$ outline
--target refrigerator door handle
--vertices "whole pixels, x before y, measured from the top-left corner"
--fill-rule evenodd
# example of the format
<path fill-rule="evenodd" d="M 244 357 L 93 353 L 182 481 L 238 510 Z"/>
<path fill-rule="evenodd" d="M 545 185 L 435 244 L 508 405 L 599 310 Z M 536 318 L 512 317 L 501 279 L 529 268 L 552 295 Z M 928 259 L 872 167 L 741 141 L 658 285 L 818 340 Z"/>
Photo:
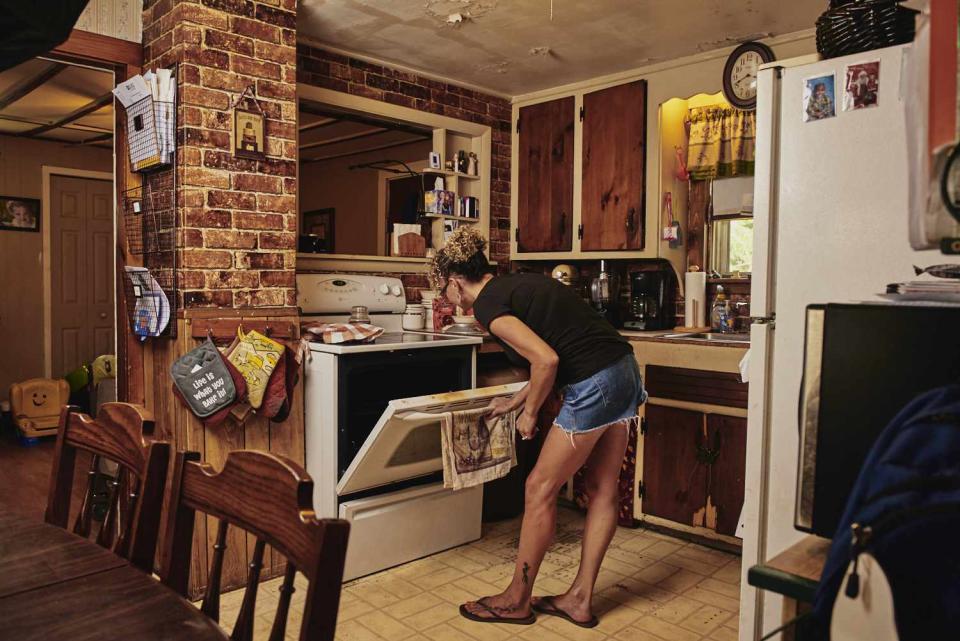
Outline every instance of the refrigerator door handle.
<path fill-rule="evenodd" d="M 751 324 L 764 325 L 770 325 L 772 329 L 775 325 L 776 315 L 772 314 L 768 316 L 751 316 L 750 319 Z"/>

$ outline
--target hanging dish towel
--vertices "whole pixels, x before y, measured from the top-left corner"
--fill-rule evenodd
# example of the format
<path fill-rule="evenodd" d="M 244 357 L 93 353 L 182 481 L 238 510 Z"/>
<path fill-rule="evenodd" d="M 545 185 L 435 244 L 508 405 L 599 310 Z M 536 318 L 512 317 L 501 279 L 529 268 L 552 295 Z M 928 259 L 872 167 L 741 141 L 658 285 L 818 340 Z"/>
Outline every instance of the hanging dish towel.
<path fill-rule="evenodd" d="M 515 411 L 494 419 L 486 418 L 486 408 L 445 413 L 441 420 L 441 441 L 444 476 L 444 487 L 456 490 L 474 486 L 504 477 L 517 462 L 515 448 Z"/>
<path fill-rule="evenodd" d="M 240 371 L 246 381 L 248 394 L 247 400 L 253 409 L 259 409 L 263 401 L 266 388 L 272 372 L 283 355 L 284 347 L 283 345 L 254 330 L 245 334 L 238 327 L 238 338 L 231 347 L 227 355 L 228 360 Z"/>

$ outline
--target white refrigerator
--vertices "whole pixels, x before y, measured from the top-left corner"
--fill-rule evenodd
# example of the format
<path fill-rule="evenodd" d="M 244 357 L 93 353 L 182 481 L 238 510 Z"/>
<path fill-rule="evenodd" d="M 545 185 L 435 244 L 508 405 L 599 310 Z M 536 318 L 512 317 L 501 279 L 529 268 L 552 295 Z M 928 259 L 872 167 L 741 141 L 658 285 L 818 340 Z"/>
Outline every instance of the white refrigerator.
<path fill-rule="evenodd" d="M 740 633 L 741 641 L 757 639 L 781 624 L 781 600 L 771 594 L 763 594 L 746 585 L 748 567 L 775 555 L 805 535 L 793 528 L 798 456 L 798 405 L 802 374 L 806 306 L 813 303 L 875 301 L 887 284 L 912 278 L 912 264 L 928 265 L 943 258 L 936 251 L 912 251 L 909 242 L 907 139 L 905 103 L 916 98 L 903 95 L 902 69 L 913 52 L 909 44 L 821 62 L 814 56 L 769 64 L 758 73 L 757 134 L 754 206 L 755 233 L 751 310 L 754 320 L 751 329 L 750 380 Z M 847 111 L 843 107 L 847 66 L 880 62 L 875 105 Z M 835 116 L 806 121 L 805 86 L 814 87 L 833 76 Z"/>

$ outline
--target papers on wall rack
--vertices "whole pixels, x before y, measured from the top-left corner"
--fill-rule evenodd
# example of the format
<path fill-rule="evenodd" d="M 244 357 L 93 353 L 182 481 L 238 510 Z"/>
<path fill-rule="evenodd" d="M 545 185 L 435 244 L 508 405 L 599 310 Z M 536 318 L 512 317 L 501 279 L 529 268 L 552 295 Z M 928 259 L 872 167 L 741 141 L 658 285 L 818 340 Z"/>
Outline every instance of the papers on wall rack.
<path fill-rule="evenodd" d="M 171 312 L 169 300 L 159 284 L 146 268 L 126 266 L 125 271 L 131 286 L 130 292 L 133 304 L 129 308 L 131 316 L 130 320 L 135 334 L 143 338 L 159 336 L 163 333 L 169 323 Z"/>
<path fill-rule="evenodd" d="M 171 69 L 159 69 L 135 76 L 117 85 L 113 93 L 124 107 L 127 117 L 127 141 L 132 169 L 137 172 L 173 162 L 175 147 L 175 104 L 176 82 Z"/>

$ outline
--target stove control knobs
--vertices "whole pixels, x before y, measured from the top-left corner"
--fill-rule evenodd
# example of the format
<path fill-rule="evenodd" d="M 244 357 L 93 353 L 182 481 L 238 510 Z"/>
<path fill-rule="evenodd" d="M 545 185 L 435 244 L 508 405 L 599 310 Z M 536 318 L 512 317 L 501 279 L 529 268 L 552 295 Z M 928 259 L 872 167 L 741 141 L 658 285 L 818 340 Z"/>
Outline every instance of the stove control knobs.
<path fill-rule="evenodd" d="M 394 285 L 391 289 L 391 294 L 392 292 L 393 296 L 398 297 L 402 295 L 403 291 L 401 287 L 397 285 Z"/>
<path fill-rule="evenodd" d="M 380 293 L 384 295 L 388 295 L 390 292 L 390 288 L 388 284 L 384 283 L 382 283 L 379 287 L 378 289 Z"/>

